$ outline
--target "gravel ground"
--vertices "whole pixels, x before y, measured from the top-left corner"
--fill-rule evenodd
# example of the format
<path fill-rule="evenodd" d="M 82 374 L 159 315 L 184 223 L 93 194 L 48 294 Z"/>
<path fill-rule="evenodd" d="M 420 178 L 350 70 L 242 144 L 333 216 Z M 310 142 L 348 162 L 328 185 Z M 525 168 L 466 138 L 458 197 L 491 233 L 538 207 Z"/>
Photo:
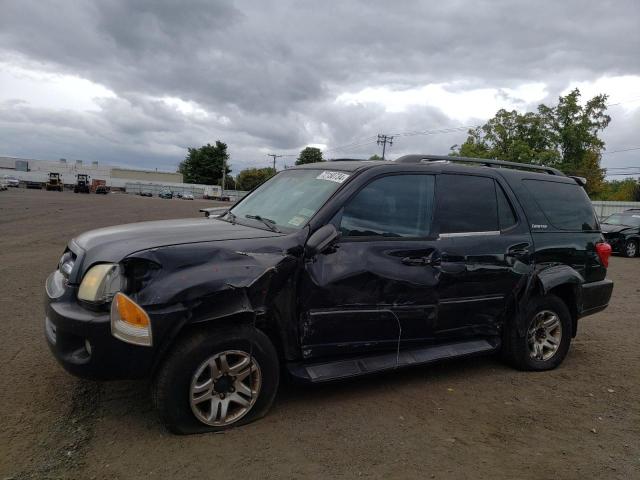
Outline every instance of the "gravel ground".
<path fill-rule="evenodd" d="M 144 382 L 91 383 L 67 375 L 50 355 L 43 336 L 43 298 L 45 277 L 52 271 L 68 239 L 90 228 L 145 220 L 199 216 L 197 209 L 214 202 L 169 200 L 113 194 L 102 196 L 17 189 L 0 193 L 0 333 L 3 343 L 0 353 L 0 479 L 61 478 L 82 479 L 151 478 L 155 479 L 231 477 L 254 478 L 441 478 L 445 479 L 548 478 L 640 478 L 640 259 L 612 258 L 609 275 L 616 283 L 611 305 L 606 311 L 582 321 L 568 356 L 561 368 L 547 373 L 525 373 L 512 370 L 493 357 L 464 360 L 319 387 L 282 386 L 270 415 L 258 422 L 226 433 L 182 437 L 169 434 L 159 423 L 149 401 L 149 385 Z"/>

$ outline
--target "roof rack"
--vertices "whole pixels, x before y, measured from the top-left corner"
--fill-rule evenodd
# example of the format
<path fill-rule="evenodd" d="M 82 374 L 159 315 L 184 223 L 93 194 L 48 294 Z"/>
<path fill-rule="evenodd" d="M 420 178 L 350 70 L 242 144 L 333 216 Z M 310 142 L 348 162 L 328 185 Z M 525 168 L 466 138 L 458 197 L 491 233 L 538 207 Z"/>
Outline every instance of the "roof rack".
<path fill-rule="evenodd" d="M 412 154 L 400 157 L 394 161 L 398 163 L 415 163 L 438 162 L 451 162 L 472 163 L 492 167 L 504 167 L 531 170 L 544 172 L 552 175 L 565 176 L 560 170 L 550 167 L 498 160 L 477 158 L 437 155 L 430 155 Z"/>
<path fill-rule="evenodd" d="M 363 158 L 358 159 L 354 158 L 334 158 L 326 160 L 331 162 L 348 161 L 367 161 L 367 159 L 361 159 Z"/>

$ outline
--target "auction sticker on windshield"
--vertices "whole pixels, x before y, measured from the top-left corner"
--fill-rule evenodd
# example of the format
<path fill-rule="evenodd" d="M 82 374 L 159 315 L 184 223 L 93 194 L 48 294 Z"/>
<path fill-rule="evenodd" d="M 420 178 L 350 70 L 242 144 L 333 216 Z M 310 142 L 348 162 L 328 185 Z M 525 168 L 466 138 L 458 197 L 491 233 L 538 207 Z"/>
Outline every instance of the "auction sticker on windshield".
<path fill-rule="evenodd" d="M 332 181 L 338 183 L 343 183 L 350 175 L 342 172 L 332 171 L 324 171 L 315 178 L 317 179 Z"/>

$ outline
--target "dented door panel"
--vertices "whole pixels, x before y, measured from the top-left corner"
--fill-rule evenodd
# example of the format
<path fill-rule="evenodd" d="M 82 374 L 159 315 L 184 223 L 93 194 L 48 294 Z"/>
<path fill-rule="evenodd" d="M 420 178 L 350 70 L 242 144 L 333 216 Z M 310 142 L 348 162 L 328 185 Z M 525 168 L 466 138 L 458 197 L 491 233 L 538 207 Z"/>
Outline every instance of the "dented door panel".
<path fill-rule="evenodd" d="M 440 276 L 437 267 L 407 262 L 407 258 L 428 258 L 436 252 L 432 242 L 411 240 L 368 240 L 364 241 L 341 241 L 334 251 L 319 255 L 305 265 L 300 283 L 302 320 L 301 339 L 303 355 L 307 357 L 334 355 L 365 351 L 396 349 L 400 338 L 410 338 L 420 341 L 431 341 L 433 337 L 437 299 L 437 286 Z"/>

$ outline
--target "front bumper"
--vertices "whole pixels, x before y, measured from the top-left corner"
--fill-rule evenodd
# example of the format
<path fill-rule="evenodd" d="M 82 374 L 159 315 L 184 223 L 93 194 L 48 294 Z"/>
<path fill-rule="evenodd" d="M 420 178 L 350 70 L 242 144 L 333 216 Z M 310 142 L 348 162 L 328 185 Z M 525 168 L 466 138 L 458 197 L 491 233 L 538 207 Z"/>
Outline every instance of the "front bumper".
<path fill-rule="evenodd" d="M 605 279 L 601 281 L 586 283 L 581 286 L 582 307 L 580 313 L 580 317 L 587 316 L 596 313 L 605 309 L 608 305 L 612 294 L 614 283 L 610 279 Z"/>
<path fill-rule="evenodd" d="M 49 287 L 45 296 L 45 336 L 50 349 L 57 361 L 70 373 L 79 377 L 93 379 L 126 379 L 143 378 L 151 373 L 158 355 L 161 338 L 166 331 L 161 325 L 170 325 L 174 315 L 160 312 L 150 316 L 154 333 L 154 347 L 148 347 L 129 344 L 115 338 L 111 332 L 109 312 L 94 312 L 83 307 L 76 302 L 76 287 L 57 285 L 56 297 L 52 298 Z M 61 282 L 61 278 L 53 278 L 53 273 L 46 283 Z"/>

